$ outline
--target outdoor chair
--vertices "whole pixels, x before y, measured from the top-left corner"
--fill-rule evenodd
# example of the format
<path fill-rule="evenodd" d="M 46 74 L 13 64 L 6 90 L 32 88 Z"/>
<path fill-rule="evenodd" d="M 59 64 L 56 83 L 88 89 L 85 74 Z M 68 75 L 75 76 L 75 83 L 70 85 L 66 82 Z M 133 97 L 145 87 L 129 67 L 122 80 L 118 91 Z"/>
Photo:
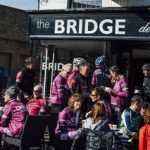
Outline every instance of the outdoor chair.
<path fill-rule="evenodd" d="M 116 136 L 114 132 L 95 131 L 90 129 L 85 128 L 81 128 L 79 129 L 78 130 L 78 134 L 76 138 L 73 142 L 71 149 L 72 150 L 123 150 L 122 144 L 118 136 Z"/>
<path fill-rule="evenodd" d="M 70 149 L 72 142 L 65 141 L 56 139 L 55 134 L 55 129 L 57 125 L 58 115 L 58 113 L 50 113 L 51 116 L 48 121 L 49 138 L 49 143 L 48 141 L 47 149 L 45 150 L 48 150 L 52 148 L 54 148 L 56 150 L 70 150 Z"/>
<path fill-rule="evenodd" d="M 50 117 L 51 116 L 48 121 L 47 126 L 48 124 L 49 137 L 49 141 L 47 146 L 47 150 L 48 150 L 50 146 L 52 146 L 56 147 L 57 142 L 56 144 L 55 131 L 55 129 L 57 125 L 58 115 L 58 113 L 50 113 Z"/>
<path fill-rule="evenodd" d="M 44 150 L 44 132 L 46 127 L 47 121 L 47 119 L 48 121 L 50 116 L 42 115 L 44 116 L 28 116 L 25 122 L 25 126 L 23 131 L 20 137 L 20 138 L 11 137 L 4 134 L 2 134 L 2 142 L 3 140 L 5 144 L 6 142 L 6 145 L 14 145 L 19 147 L 19 150 L 27 150 L 31 147 L 38 147 L 41 149 L 39 150 Z M 5 145 L 4 148 L 5 150 Z"/>

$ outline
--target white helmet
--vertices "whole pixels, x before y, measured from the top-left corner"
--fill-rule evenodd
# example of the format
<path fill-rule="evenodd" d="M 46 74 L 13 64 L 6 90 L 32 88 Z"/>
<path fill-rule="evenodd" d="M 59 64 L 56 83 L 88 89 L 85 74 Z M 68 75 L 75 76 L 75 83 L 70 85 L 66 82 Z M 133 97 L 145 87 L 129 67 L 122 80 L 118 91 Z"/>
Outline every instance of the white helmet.
<path fill-rule="evenodd" d="M 86 60 L 80 57 L 76 58 L 74 58 L 73 63 L 74 66 L 78 66 L 87 64 Z"/>

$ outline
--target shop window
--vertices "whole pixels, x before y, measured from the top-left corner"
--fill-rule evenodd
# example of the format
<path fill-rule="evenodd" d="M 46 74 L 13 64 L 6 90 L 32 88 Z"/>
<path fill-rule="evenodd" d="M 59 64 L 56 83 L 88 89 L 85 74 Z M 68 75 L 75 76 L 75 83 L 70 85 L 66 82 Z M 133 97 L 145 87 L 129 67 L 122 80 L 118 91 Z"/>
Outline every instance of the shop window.
<path fill-rule="evenodd" d="M 101 0 L 73 0 L 72 3 L 72 7 L 75 8 L 98 8 L 102 6 L 102 4 Z"/>

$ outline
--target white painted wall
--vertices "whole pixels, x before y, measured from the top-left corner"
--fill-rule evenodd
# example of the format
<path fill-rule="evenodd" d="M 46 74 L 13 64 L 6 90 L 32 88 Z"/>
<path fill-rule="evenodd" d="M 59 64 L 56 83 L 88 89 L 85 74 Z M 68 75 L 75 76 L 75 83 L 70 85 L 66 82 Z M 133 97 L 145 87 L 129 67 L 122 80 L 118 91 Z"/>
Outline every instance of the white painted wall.
<path fill-rule="evenodd" d="M 84 4 L 93 5 L 97 6 L 97 5 L 101 7 L 131 7 L 146 6 L 150 6 L 150 0 L 74 0 L 74 2 L 79 2 L 80 4 Z M 40 10 L 57 9 L 66 9 L 67 7 L 67 0 L 40 0 L 39 3 L 39 8 Z"/>
<path fill-rule="evenodd" d="M 67 0 L 40 0 L 39 5 L 39 9 L 42 10 L 47 10 L 50 9 L 48 10 L 53 9 L 66 9 L 67 7 Z"/>
<path fill-rule="evenodd" d="M 145 6 L 150 6 L 150 0 L 102 0 L 102 7 L 130 7 Z"/>

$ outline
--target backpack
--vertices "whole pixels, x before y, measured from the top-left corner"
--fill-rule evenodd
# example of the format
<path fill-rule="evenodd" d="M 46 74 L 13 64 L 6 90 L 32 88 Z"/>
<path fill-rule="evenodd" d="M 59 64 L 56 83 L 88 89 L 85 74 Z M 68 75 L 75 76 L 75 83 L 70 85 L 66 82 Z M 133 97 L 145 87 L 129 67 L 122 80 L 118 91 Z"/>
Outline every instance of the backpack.
<path fill-rule="evenodd" d="M 105 131 L 98 132 L 90 129 L 84 128 L 82 128 L 78 130 L 78 135 L 74 141 L 72 145 L 72 146 L 71 150 L 123 150 L 122 144 L 118 136 L 113 132 L 103 132 Z"/>

